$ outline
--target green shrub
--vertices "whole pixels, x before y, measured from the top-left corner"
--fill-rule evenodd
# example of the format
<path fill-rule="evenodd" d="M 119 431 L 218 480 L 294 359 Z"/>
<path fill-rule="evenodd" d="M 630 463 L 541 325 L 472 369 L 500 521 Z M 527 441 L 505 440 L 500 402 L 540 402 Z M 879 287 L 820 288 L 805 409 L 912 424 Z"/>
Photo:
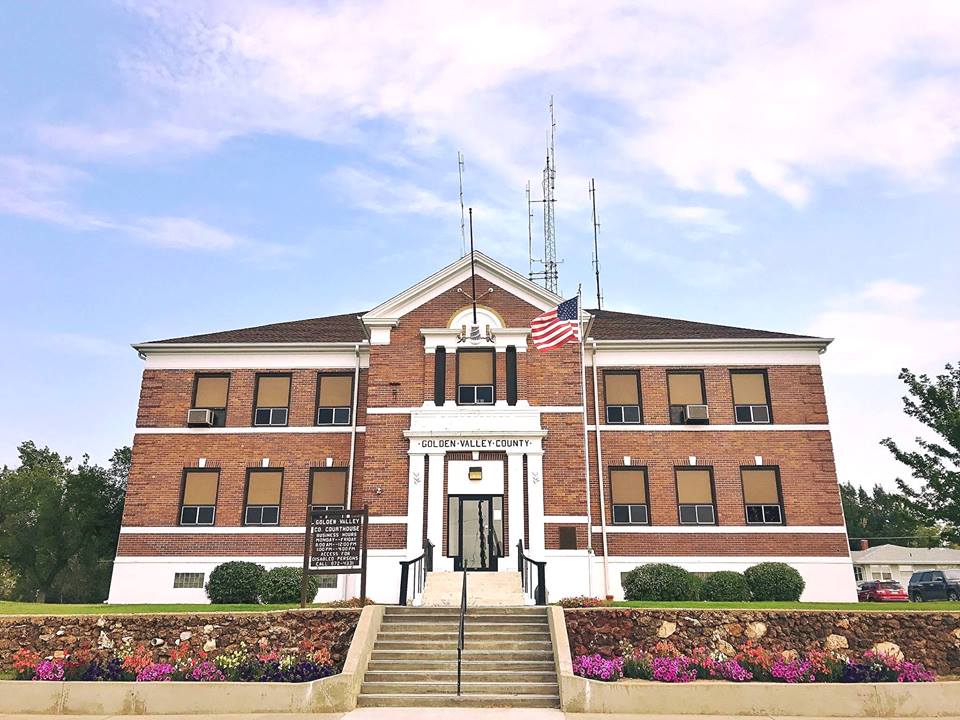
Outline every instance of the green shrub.
<path fill-rule="evenodd" d="M 742 573 L 731 571 L 719 571 L 710 574 L 704 581 L 701 593 L 701 599 L 706 601 L 723 602 L 749 601 L 751 597 L 750 587 Z"/>
<path fill-rule="evenodd" d="M 789 565 L 779 562 L 766 562 L 748 568 L 744 573 L 745 578 L 752 594 L 752 599 L 756 601 L 798 601 L 805 586 L 805 582 L 799 572 Z"/>
<path fill-rule="evenodd" d="M 242 561 L 231 561 L 218 565 L 210 574 L 209 579 L 205 587 L 207 595 L 211 602 L 217 604 L 229 604 L 238 603 L 249 604 L 258 602 L 259 590 L 259 582 L 265 571 L 263 566 L 255 563 Z"/>
<path fill-rule="evenodd" d="M 301 595 L 301 585 L 303 574 L 302 568 L 296 567 L 276 567 L 261 575 L 259 582 L 259 595 L 262 603 L 299 603 Z M 307 575 L 307 602 L 312 603 L 319 589 L 319 581 L 315 575 Z"/>
<path fill-rule="evenodd" d="M 693 600 L 699 599 L 702 583 L 699 578 L 686 570 L 677 566 L 661 563 L 642 565 L 624 574 L 622 581 L 626 600 L 643 600 L 660 601 Z"/>

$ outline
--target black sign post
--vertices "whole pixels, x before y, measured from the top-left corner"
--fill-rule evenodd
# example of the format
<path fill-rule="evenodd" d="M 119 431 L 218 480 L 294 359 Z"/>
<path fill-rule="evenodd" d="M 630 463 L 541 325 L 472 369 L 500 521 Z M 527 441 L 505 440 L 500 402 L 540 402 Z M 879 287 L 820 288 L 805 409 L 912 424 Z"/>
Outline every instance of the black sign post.
<path fill-rule="evenodd" d="M 307 508 L 303 571 L 301 591 L 301 608 L 306 607 L 308 575 L 334 575 L 359 573 L 361 577 L 360 592 L 361 602 L 366 598 L 368 508 L 365 504 L 362 510 L 315 510 Z"/>

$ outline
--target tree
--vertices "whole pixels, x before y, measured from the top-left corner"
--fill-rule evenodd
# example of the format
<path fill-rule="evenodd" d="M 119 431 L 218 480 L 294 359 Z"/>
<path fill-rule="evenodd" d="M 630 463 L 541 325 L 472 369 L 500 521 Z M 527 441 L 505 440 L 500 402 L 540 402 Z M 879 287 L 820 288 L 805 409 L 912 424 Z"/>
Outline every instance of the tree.
<path fill-rule="evenodd" d="M 874 544 L 885 542 L 908 546 L 927 547 L 939 545 L 939 529 L 925 525 L 922 517 L 904 496 L 895 492 L 888 492 L 876 484 L 870 493 L 862 487 L 854 487 L 850 482 L 839 486 L 848 535 L 851 539 L 851 549 L 859 549 L 858 538 L 874 540 Z"/>
<path fill-rule="evenodd" d="M 947 364 L 944 373 L 933 379 L 924 374 L 917 375 L 904 367 L 898 377 L 907 385 L 908 395 L 903 398 L 905 414 L 919 421 L 934 433 L 931 439 L 917 437 L 915 441 L 919 450 L 906 450 L 889 437 L 881 441 L 899 461 L 910 468 L 912 476 L 923 483 L 919 490 L 898 477 L 897 483 L 911 505 L 929 522 L 942 522 L 944 537 L 955 542 L 960 540 L 960 367 Z"/>
<path fill-rule="evenodd" d="M 104 599 L 109 583 L 109 564 L 116 548 L 130 454 L 125 448 L 115 452 L 109 469 L 91 464 L 86 456 L 74 470 L 70 467 L 71 459 L 28 441 L 18 447 L 20 466 L 15 469 L 4 468 L 0 473 L 0 553 L 17 579 L 16 595 L 24 599 L 44 600 L 48 597 L 69 600 L 97 601 Z"/>

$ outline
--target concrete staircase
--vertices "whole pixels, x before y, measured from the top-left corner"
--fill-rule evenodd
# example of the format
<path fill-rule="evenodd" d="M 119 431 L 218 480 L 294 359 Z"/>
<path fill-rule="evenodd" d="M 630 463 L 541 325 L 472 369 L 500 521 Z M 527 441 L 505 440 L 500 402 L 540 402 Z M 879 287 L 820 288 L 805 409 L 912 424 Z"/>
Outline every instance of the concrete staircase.
<path fill-rule="evenodd" d="M 542 607 L 471 607 L 466 614 L 462 674 L 462 695 L 456 695 L 459 606 L 455 608 L 439 607 L 387 607 L 357 701 L 360 707 L 436 706 L 559 708 L 559 694 L 546 610 Z M 470 574 L 468 589 L 473 589 L 476 575 Z"/>
<path fill-rule="evenodd" d="M 520 572 L 472 572 L 468 578 L 468 607 L 516 607 L 525 605 L 525 598 L 522 591 Z M 421 603 L 422 607 L 460 607 L 462 590 L 462 572 L 432 572 L 427 574 Z"/>

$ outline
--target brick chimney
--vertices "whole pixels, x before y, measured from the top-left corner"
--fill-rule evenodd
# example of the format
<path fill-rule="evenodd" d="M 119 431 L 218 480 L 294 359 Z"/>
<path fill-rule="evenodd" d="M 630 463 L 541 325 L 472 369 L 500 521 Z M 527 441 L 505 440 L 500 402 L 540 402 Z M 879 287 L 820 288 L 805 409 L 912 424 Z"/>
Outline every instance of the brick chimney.
<path fill-rule="evenodd" d="M 861 551 L 869 549 L 869 541 L 866 539 L 860 539 L 859 542 L 859 548 Z"/>

